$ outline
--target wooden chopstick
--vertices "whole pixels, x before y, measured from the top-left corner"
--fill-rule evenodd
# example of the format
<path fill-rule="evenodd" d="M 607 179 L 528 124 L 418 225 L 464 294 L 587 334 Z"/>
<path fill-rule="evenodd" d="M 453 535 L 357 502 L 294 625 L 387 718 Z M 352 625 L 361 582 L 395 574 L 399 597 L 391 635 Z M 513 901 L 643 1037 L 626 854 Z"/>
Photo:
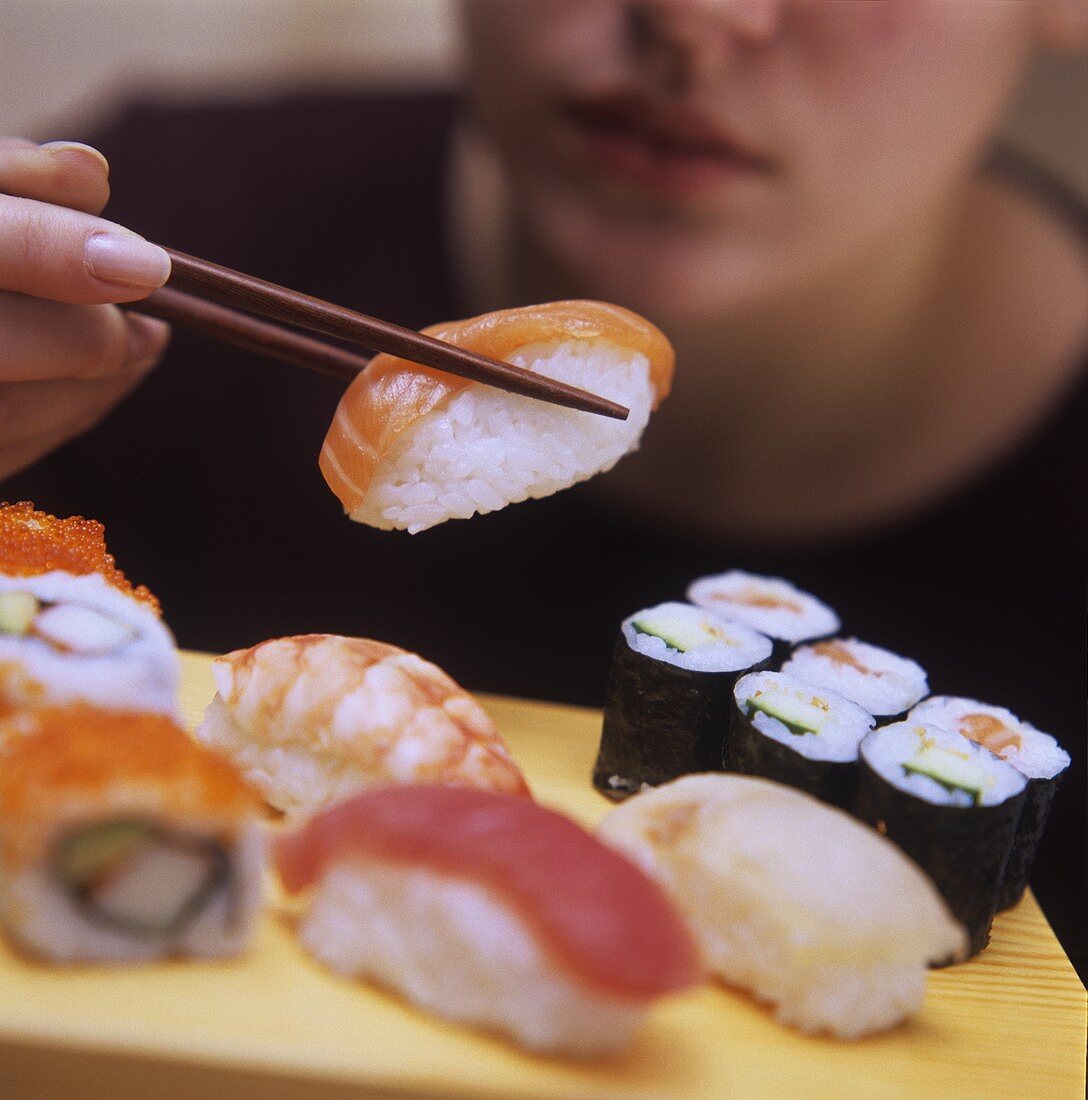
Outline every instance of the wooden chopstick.
<path fill-rule="evenodd" d="M 187 327 L 201 334 L 225 343 L 272 357 L 349 384 L 368 363 L 370 358 L 255 318 L 245 313 L 209 302 L 179 290 L 163 287 L 146 298 L 126 304 L 124 308 Z"/>
<path fill-rule="evenodd" d="M 623 406 L 583 390 L 433 338 L 169 248 L 173 269 L 167 286 L 216 303 L 308 329 L 505 390 L 569 408 L 625 420 L 630 412 Z M 250 323 L 247 338 L 259 343 L 258 350 L 269 352 L 273 346 L 279 347 L 282 330 L 270 325 L 271 333 Z M 205 331 L 218 336 L 233 324 L 225 314 L 218 314 L 214 321 L 204 320 Z M 308 357 L 295 339 L 292 363 Z M 212 325 L 219 326 L 219 333 L 212 333 Z M 177 320 L 188 323 L 179 312 Z M 328 359 L 322 369 L 328 374 Z M 137 310 L 142 303 L 131 303 Z"/>

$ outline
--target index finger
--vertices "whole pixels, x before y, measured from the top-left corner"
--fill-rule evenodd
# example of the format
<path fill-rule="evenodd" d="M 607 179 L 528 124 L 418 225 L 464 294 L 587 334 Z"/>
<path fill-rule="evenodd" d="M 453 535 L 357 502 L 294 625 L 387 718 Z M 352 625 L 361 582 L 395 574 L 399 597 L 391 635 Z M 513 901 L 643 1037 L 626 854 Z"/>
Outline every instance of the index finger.
<path fill-rule="evenodd" d="M 93 214 L 99 214 L 109 198 L 108 163 L 101 153 L 89 146 L 73 142 L 53 142 L 41 145 L 19 138 L 0 138 L 0 191 L 11 195 L 52 203 Z"/>
<path fill-rule="evenodd" d="M 170 259 L 164 250 L 121 226 L 84 213 L 59 206 L 18 197 L 0 196 L 0 289 L 71 303 L 94 304 L 125 302 L 145 297 L 164 283 L 170 275 Z"/>

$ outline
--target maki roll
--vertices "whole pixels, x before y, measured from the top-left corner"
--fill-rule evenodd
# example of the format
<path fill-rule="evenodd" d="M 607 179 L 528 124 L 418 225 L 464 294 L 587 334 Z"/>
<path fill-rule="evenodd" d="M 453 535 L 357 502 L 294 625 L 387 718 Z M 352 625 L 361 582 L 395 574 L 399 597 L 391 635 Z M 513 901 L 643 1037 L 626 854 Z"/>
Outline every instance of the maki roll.
<path fill-rule="evenodd" d="M 687 589 L 687 598 L 693 603 L 714 612 L 723 618 L 744 624 L 772 638 L 776 643 L 775 659 L 781 659 L 792 645 L 816 639 L 829 637 L 839 630 L 841 623 L 836 612 L 815 597 L 781 578 L 760 576 L 740 570 L 732 570 L 719 574 L 697 578 Z"/>
<path fill-rule="evenodd" d="M 594 785 L 610 798 L 621 799 L 647 785 L 655 786 L 685 773 L 720 769 L 728 723 L 732 687 L 740 675 L 766 664 L 773 646 L 767 637 L 689 604 L 669 602 L 637 612 L 622 622 L 607 683 L 601 744 L 593 775 Z"/>
<path fill-rule="evenodd" d="M 202 744 L 229 757 L 273 807 L 288 813 L 312 813 L 362 790 L 394 783 L 440 783 L 481 788 L 529 797 L 528 786 L 489 716 L 477 702 L 438 667 L 398 647 L 373 640 L 329 635 L 304 635 L 271 640 L 216 658 L 213 668 L 217 691 L 194 735 Z"/>
<path fill-rule="evenodd" d="M 723 760 L 725 770 L 772 779 L 804 791 L 840 808 L 852 811 L 856 793 L 858 746 L 875 724 L 874 718 L 860 707 L 833 692 L 817 689 L 785 673 L 757 672 L 743 676 L 734 687 L 732 717 Z"/>
<path fill-rule="evenodd" d="M 800 792 L 763 779 L 733 775 L 689 776 L 634 797 L 604 817 L 597 836 L 634 859 L 664 886 L 686 915 L 712 974 L 770 1004 L 781 1021 L 806 1032 L 826 1032 L 851 1039 L 889 1028 L 921 1007 L 929 962 L 962 952 L 966 939 L 930 880 L 892 844 L 848 816 Z"/>
<path fill-rule="evenodd" d="M 78 705 L 68 708 L 44 708 L 7 719 L 19 724 L 19 736 L 7 737 L 0 753 L 0 922 L 9 936 L 28 952 L 55 961 L 138 961 L 170 956 L 214 957 L 237 954 L 249 942 L 260 900 L 264 841 L 258 814 L 260 802 L 231 765 L 194 745 L 182 729 L 165 716 L 100 710 Z"/>
<path fill-rule="evenodd" d="M 107 553 L 101 524 L 78 516 L 60 520 L 24 503 L 0 506 L 0 706 L 19 708 L 81 701 L 106 708 L 175 714 L 178 664 L 173 637 L 161 621 L 157 599 L 144 587 L 132 587 Z"/>
<path fill-rule="evenodd" d="M 836 638 L 798 647 L 780 670 L 818 687 L 834 691 L 857 704 L 876 717 L 895 717 L 903 715 L 929 693 L 926 671 L 916 662 L 854 638 Z"/>
<path fill-rule="evenodd" d="M 906 721 L 878 728 L 860 744 L 858 816 L 895 842 L 930 875 L 955 917 L 966 926 L 972 956 L 986 947 L 1025 797 L 1027 779 L 1007 762 L 958 733 L 929 723 Z"/>
<path fill-rule="evenodd" d="M 352 520 L 382 529 L 406 529 L 413 534 L 445 521 L 495 511 L 513 502 L 547 496 L 608 469 L 637 446 L 652 412 L 670 392 L 675 357 L 667 338 L 644 318 L 621 307 L 593 301 L 562 301 L 511 309 L 428 328 L 427 335 L 607 397 L 628 407 L 631 414 L 622 422 L 514 395 L 386 354 L 377 355 L 344 393 L 323 445 L 319 463 L 324 478 Z"/>
<path fill-rule="evenodd" d="M 940 696 L 926 700 L 911 711 L 910 718 L 955 730 L 1004 759 L 1028 778 L 1026 795 L 998 904 L 999 911 L 1017 904 L 1026 889 L 1028 878 L 1043 836 L 1056 790 L 1070 763 L 1071 757 L 1052 736 L 1019 719 L 1008 710 L 961 697 Z"/>
<path fill-rule="evenodd" d="M 288 892 L 309 891 L 309 905 L 299 930 L 302 943 L 321 962 L 345 976 L 371 978 L 431 1012 L 464 1023 L 501 1030 L 529 1049 L 591 1055 L 623 1048 L 656 999 L 692 987 L 703 975 L 698 951 L 682 918 L 660 887 L 640 869 L 565 817 L 525 799 L 465 788 L 419 785 L 369 791 L 322 813 L 277 843 L 276 862 Z"/>

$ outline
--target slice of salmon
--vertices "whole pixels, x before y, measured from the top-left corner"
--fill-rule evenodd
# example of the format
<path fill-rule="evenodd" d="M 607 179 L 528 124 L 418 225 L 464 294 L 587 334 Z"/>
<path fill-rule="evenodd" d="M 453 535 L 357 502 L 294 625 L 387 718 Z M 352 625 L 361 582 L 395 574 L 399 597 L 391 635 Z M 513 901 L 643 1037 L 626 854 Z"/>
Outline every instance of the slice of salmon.
<path fill-rule="evenodd" d="M 482 385 L 390 355 L 381 354 L 353 381 L 339 403 L 319 456 L 319 465 L 327 483 L 349 514 L 357 509 L 366 496 L 379 463 L 401 437 L 426 416 L 438 410 L 467 387 Z M 524 346 L 542 341 L 603 339 L 648 357 L 656 407 L 670 393 L 675 355 L 664 334 L 644 318 L 619 306 L 588 300 L 574 300 L 548 303 L 490 313 L 464 320 L 435 325 L 422 330 L 426 334 L 498 360 L 506 360 Z"/>

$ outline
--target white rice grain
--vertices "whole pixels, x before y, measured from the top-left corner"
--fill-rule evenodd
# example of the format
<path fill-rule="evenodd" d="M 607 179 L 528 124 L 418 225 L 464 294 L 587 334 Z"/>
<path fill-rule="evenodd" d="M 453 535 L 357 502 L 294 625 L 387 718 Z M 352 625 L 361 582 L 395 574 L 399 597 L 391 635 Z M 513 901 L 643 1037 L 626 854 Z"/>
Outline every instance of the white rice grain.
<path fill-rule="evenodd" d="M 531 498 L 544 497 L 611 468 L 625 454 L 635 449 L 649 418 L 654 395 L 647 357 L 602 339 L 551 341 L 524 346 L 509 361 L 545 376 L 564 381 L 627 406 L 631 411 L 627 421 L 618 421 L 473 384 L 445 405 L 424 417 L 394 445 L 377 467 L 369 494 L 351 518 L 384 529 L 405 528 L 414 534 L 451 518 L 467 518 Z"/>

